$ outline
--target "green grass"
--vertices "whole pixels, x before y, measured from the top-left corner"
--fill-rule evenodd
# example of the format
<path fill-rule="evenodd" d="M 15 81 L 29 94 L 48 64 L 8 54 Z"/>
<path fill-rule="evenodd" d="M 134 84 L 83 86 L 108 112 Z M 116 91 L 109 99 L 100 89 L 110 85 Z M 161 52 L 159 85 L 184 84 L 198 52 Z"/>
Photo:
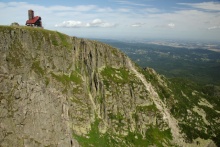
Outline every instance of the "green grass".
<path fill-rule="evenodd" d="M 166 87 L 160 83 L 159 77 L 157 77 L 161 75 L 155 75 L 151 70 L 153 69 L 148 69 L 147 71 L 145 70 L 140 70 L 140 72 L 144 75 L 146 80 L 150 82 L 155 88 L 160 98 L 161 99 L 163 100 L 168 99 L 170 98 L 172 94 L 167 87 Z M 166 82 L 167 82 L 166 79 L 162 79 Z M 161 76 L 160 78 L 162 78 Z"/>
<path fill-rule="evenodd" d="M 9 49 L 9 53 L 7 57 L 6 55 L 6 59 L 8 62 L 13 64 L 15 68 L 22 66 L 22 61 L 25 56 L 23 55 L 25 54 L 21 43 L 18 39 L 15 39 L 12 44 L 11 43 L 9 47 L 8 45 Z"/>
<path fill-rule="evenodd" d="M 145 136 L 143 137 L 140 133 L 136 132 L 133 132 L 129 131 L 127 136 L 117 135 L 111 132 L 113 131 L 108 131 L 104 134 L 99 131 L 99 128 L 100 120 L 96 119 L 94 123 L 92 124 L 91 125 L 91 130 L 85 136 L 81 136 L 74 134 L 73 135 L 74 138 L 78 141 L 81 146 L 86 147 L 104 147 L 102 146 L 109 147 L 117 147 L 115 146 L 122 147 L 133 146 L 142 147 L 146 147 L 151 145 L 155 145 L 158 147 L 163 147 L 164 145 L 169 146 L 173 146 L 173 144 L 169 141 L 172 140 L 172 135 L 169 129 L 162 131 L 160 130 L 156 127 L 151 127 L 145 132 Z"/>
<path fill-rule="evenodd" d="M 152 105 L 146 106 L 137 106 L 136 109 L 137 111 L 144 112 L 155 112 L 159 110 L 157 109 L 155 104 Z"/>
<path fill-rule="evenodd" d="M 120 132 L 120 131 L 125 124 L 122 122 L 124 118 L 123 114 L 122 114 L 119 112 L 116 113 L 118 114 L 114 114 L 110 113 L 108 115 L 109 119 L 118 121 L 116 122 L 117 126 L 116 130 Z"/>
<path fill-rule="evenodd" d="M 17 52 L 9 52 L 9 56 L 6 57 L 6 60 L 11 63 L 16 67 L 18 67 L 22 65 L 18 54 Z"/>
<path fill-rule="evenodd" d="M 167 144 L 165 145 L 169 146 L 172 144 L 168 141 L 172 140 L 172 135 L 170 129 L 169 129 L 162 131 L 157 127 L 153 128 L 155 127 L 150 127 L 146 132 L 146 139 L 153 143 L 154 144 L 159 147 L 161 146 L 161 147 L 165 146 L 161 143 Z"/>
<path fill-rule="evenodd" d="M 96 98 L 99 104 L 102 104 L 104 102 L 104 98 L 101 96 L 97 96 Z"/>
<path fill-rule="evenodd" d="M 179 102 L 172 106 L 171 111 L 174 117 L 183 119 L 184 117 L 184 121 L 180 122 L 179 125 L 183 133 L 185 133 L 187 137 L 186 138 L 187 141 L 190 142 L 199 137 L 205 139 L 213 139 L 217 145 L 220 145 L 220 143 L 216 137 L 216 136 L 220 137 L 218 135 L 220 131 L 219 122 L 215 121 L 212 121 L 220 117 L 219 113 L 215 111 L 219 104 L 217 100 L 218 98 L 212 95 L 209 95 L 210 90 L 208 86 L 206 90 L 200 85 L 193 82 L 192 81 L 180 78 L 173 78 L 175 79 L 170 79 L 169 87 L 170 87 L 175 98 L 175 99 Z M 207 121 L 211 123 L 211 125 L 206 125 L 203 121 L 200 115 L 199 115 L 193 111 L 192 110 L 194 106 L 196 106 L 205 111 Z M 213 108 L 212 108 L 198 104 L 201 99 L 201 98 L 205 99 L 211 104 L 215 107 Z M 187 119 L 188 114 L 187 110 L 191 110 L 192 112 L 192 116 Z M 199 91 L 195 95 L 191 94 L 195 91 Z M 187 97 L 183 96 L 182 92 L 187 96 Z"/>
<path fill-rule="evenodd" d="M 204 87 L 190 80 L 184 79 L 186 78 L 181 78 L 163 79 L 169 87 L 166 87 L 160 83 L 156 75 L 148 70 L 142 72 L 147 80 L 152 84 L 162 100 L 165 101 L 173 116 L 177 119 L 183 120 L 179 123 L 182 133 L 186 134 L 187 137 L 185 138 L 188 142 L 192 142 L 194 138 L 195 139 L 199 137 L 205 139 L 212 138 L 218 146 L 219 142 L 216 136 L 218 136 L 220 131 L 219 123 L 212 120 L 219 118 L 220 116 L 215 110 L 219 110 L 219 90 L 217 86 L 208 86 Z M 212 125 L 206 125 L 203 121 L 202 117 L 197 113 L 192 110 L 196 106 L 204 110 L 206 114 L 206 118 Z M 214 106 L 214 108 L 198 105 L 201 98 L 205 99 Z M 141 111 L 145 111 L 145 107 L 137 107 L 137 110 Z M 187 110 L 192 111 L 190 118 Z"/>
<path fill-rule="evenodd" d="M 82 79 L 80 74 L 78 72 L 74 71 L 72 71 L 71 76 L 70 74 L 69 80 L 72 81 L 77 84 L 81 84 L 82 83 Z"/>
<path fill-rule="evenodd" d="M 105 67 L 105 69 L 101 71 L 101 75 L 104 77 L 104 81 L 109 81 L 109 80 L 115 83 L 126 83 L 133 80 L 132 78 L 134 77 L 133 75 L 129 73 L 129 70 L 122 68 L 117 69 L 112 67 Z"/>
<path fill-rule="evenodd" d="M 51 38 L 52 44 L 55 46 L 59 46 L 58 39 L 57 41 L 56 35 L 57 34 L 53 33 L 50 38 Z"/>
<path fill-rule="evenodd" d="M 40 61 L 37 61 L 33 62 L 33 63 L 31 67 L 32 71 L 33 69 L 34 71 L 42 76 L 45 75 L 45 71 L 40 65 Z"/>
<path fill-rule="evenodd" d="M 67 85 L 71 82 L 73 82 L 78 85 L 79 84 L 83 83 L 82 82 L 82 81 L 81 77 L 79 73 L 75 71 L 71 71 L 73 72 L 69 75 L 64 74 L 60 75 L 57 75 L 53 73 L 51 73 L 52 77 L 53 77 L 58 81 L 65 85 Z"/>
<path fill-rule="evenodd" d="M 195 90 L 199 90 L 199 86 L 195 83 L 185 79 L 174 78 L 176 79 L 170 79 L 171 82 L 170 82 L 169 86 L 171 89 L 174 96 L 177 101 L 178 99 L 178 103 L 174 105 L 172 109 L 176 109 L 176 111 L 170 110 L 174 113 L 172 114 L 178 118 L 180 118 L 184 116 L 182 115 L 187 115 L 187 109 L 191 110 L 193 107 L 193 106 L 197 105 L 200 99 L 200 95 L 192 95 L 193 91 Z M 184 96 L 185 95 L 187 96 Z"/>
<path fill-rule="evenodd" d="M 207 134 L 206 134 L 202 131 L 200 131 L 194 127 L 193 127 L 188 124 L 179 123 L 179 125 L 182 129 L 183 133 L 185 133 L 187 135 L 186 142 L 192 143 L 190 142 L 194 141 L 192 140 L 195 139 L 199 137 L 204 138 L 202 139 L 207 139 L 209 138 Z"/>
<path fill-rule="evenodd" d="M 0 30 L 5 31 L 6 29 L 9 30 L 19 29 L 22 30 L 28 30 L 30 32 L 33 39 L 34 40 L 40 40 L 43 38 L 39 38 L 39 34 L 37 33 L 42 33 L 46 40 L 46 41 L 50 41 L 51 39 L 52 44 L 55 46 L 59 46 L 59 45 L 69 48 L 67 49 L 71 48 L 71 44 L 67 41 L 68 36 L 59 32 L 55 32 L 55 31 L 48 30 L 41 28 L 32 27 L 24 26 L 0 26 Z M 60 45 L 59 41 L 60 42 L 62 43 Z M 60 38 L 60 41 L 59 40 Z"/>
<path fill-rule="evenodd" d="M 99 130 L 99 126 L 100 120 L 96 119 L 94 123 L 92 124 L 91 125 L 91 130 L 89 132 L 86 136 L 81 136 L 74 134 L 73 135 L 74 138 L 78 141 L 81 146 L 86 147 L 104 147 L 102 146 L 108 147 L 112 147 L 117 143 L 110 134 L 106 132 L 107 133 L 101 134 Z"/>
<path fill-rule="evenodd" d="M 156 127 L 151 127 L 145 132 L 145 136 L 144 137 L 140 134 L 136 132 L 129 132 L 127 136 L 124 137 L 126 144 L 130 145 L 131 146 L 146 147 L 152 145 L 156 145 L 158 147 L 163 147 L 164 145 L 169 146 L 173 146 L 170 140 L 172 140 L 172 135 L 170 131 L 170 129 L 162 131 L 160 130 Z"/>

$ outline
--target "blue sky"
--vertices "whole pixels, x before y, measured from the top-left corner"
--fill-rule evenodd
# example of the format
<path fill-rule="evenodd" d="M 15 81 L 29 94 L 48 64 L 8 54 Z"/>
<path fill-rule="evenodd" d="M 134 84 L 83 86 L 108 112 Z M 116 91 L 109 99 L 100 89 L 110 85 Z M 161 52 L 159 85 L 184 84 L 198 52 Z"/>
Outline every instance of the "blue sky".
<path fill-rule="evenodd" d="M 45 29 L 56 30 L 72 36 L 91 38 L 116 39 L 125 40 L 133 39 L 137 40 L 138 39 L 144 40 L 151 39 L 173 39 L 196 40 L 220 41 L 220 0 L 215 0 L 211 1 L 197 0 L 192 1 L 190 0 L 144 0 L 91 0 L 42 0 L 35 1 L 27 0 L 18 0 L 14 1 L 6 0 L 0 0 L 0 25 L 9 25 L 13 22 L 17 22 L 21 25 L 24 25 L 27 19 L 27 13 L 28 9 L 33 9 L 37 15 L 42 17 L 43 25 Z"/>

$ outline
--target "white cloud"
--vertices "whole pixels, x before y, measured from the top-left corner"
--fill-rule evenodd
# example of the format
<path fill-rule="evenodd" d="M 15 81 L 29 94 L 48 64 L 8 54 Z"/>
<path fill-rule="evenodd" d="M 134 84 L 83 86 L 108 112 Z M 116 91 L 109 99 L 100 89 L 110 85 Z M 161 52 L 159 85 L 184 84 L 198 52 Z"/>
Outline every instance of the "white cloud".
<path fill-rule="evenodd" d="M 208 30 L 219 29 L 220 29 L 220 26 L 211 26 L 213 27 L 209 27 Z"/>
<path fill-rule="evenodd" d="M 47 7 L 34 4 L 30 4 L 26 2 L 7 2 L 9 3 L 0 2 L 0 7 L 7 8 L 12 8 L 10 7 L 19 8 L 19 9 L 22 8 L 29 10 L 27 9 L 38 9 L 42 11 L 48 11 L 46 12 L 57 11 L 70 11 L 81 12 L 85 12 L 99 9 L 99 7 L 95 5 L 84 5 L 72 6 L 74 7 L 70 6 L 55 5 Z"/>
<path fill-rule="evenodd" d="M 87 24 L 88 27 L 101 27 L 105 28 L 110 27 L 114 27 L 115 25 L 115 24 L 102 21 L 101 19 L 96 19 L 94 20 L 90 23 Z"/>
<path fill-rule="evenodd" d="M 140 6 L 148 6 L 148 5 L 140 3 L 136 3 L 124 0 L 120 0 L 116 1 L 116 2 L 123 5 L 127 5 Z"/>
<path fill-rule="evenodd" d="M 220 2 L 204 2 L 200 3 L 180 3 L 178 4 L 190 6 L 196 8 L 207 10 L 212 11 L 220 11 Z"/>
<path fill-rule="evenodd" d="M 112 12 L 114 10 L 112 8 L 108 7 L 104 8 L 97 8 L 96 10 L 97 12 L 101 12 L 102 14 L 102 12 L 107 13 Z"/>
<path fill-rule="evenodd" d="M 158 24 L 153 27 L 155 28 L 166 29 L 171 28 L 171 29 L 175 28 L 176 25 L 173 23 L 170 23 L 166 24 Z"/>
<path fill-rule="evenodd" d="M 104 28 L 115 27 L 116 25 L 116 24 L 105 22 L 100 19 L 94 19 L 93 21 L 88 23 L 84 23 L 80 21 L 75 21 L 69 20 L 71 21 L 65 21 L 60 24 L 56 24 L 55 27 L 64 27 L 71 28 L 86 27 L 100 27 Z"/>
<path fill-rule="evenodd" d="M 157 13 L 161 11 L 160 9 L 154 8 L 145 8 L 144 11 L 150 13 Z"/>
<path fill-rule="evenodd" d="M 58 6 L 54 6 L 48 7 L 49 12 L 50 11 L 69 11 L 74 9 L 72 7 L 62 6 L 56 5 Z"/>
<path fill-rule="evenodd" d="M 170 23 L 169 22 L 168 27 L 173 29 L 174 27 L 175 29 L 175 24 L 174 23 Z"/>
<path fill-rule="evenodd" d="M 60 24 L 56 24 L 55 27 L 61 27 L 74 28 L 81 27 L 85 27 L 85 23 L 84 25 L 81 21 L 64 21 L 64 22 Z"/>
<path fill-rule="evenodd" d="M 119 5 L 113 7 L 114 5 L 109 6 L 87 5 L 52 5 L 48 6 L 33 4 L 30 2 L 0 2 L 0 16 L 2 25 L 9 25 L 13 22 L 17 22 L 21 25 L 25 25 L 25 23 L 28 18 L 27 13 L 28 9 L 32 9 L 35 11 L 35 15 L 41 16 L 42 18 L 44 28 L 54 30 L 61 31 L 70 35 L 89 35 L 94 36 L 98 34 L 105 36 L 114 36 L 118 37 L 119 33 L 123 37 L 132 36 L 141 38 L 152 37 L 160 37 L 163 35 L 166 37 L 176 37 L 176 36 L 188 38 L 188 37 L 214 39 L 219 38 L 220 30 L 220 8 L 219 3 L 210 2 L 202 3 L 181 3 L 179 6 L 180 9 L 173 9 L 170 11 L 164 11 L 151 6 L 139 4 L 135 2 L 129 3 L 129 1 L 123 0 L 118 0 Z M 63 29 L 64 27 L 69 28 L 80 28 L 75 30 L 69 29 Z M 114 29 L 99 29 L 102 28 L 108 28 L 110 27 L 114 27 Z M 170 31 L 170 28 L 175 28 L 175 31 Z M 84 28 L 94 28 L 92 29 L 86 29 L 86 32 Z M 217 31 L 207 31 L 215 29 Z"/>
<path fill-rule="evenodd" d="M 77 11 L 89 11 L 94 10 L 98 8 L 96 5 L 80 5 L 72 8 L 74 9 L 72 10 Z"/>
<path fill-rule="evenodd" d="M 5 3 L 5 5 L 13 7 L 17 7 L 18 3 L 20 5 L 27 5 L 27 3 L 25 2 L 7 2 L 9 3 Z"/>
<path fill-rule="evenodd" d="M 207 30 L 208 27 L 213 26 L 218 26 L 220 23 L 220 12 L 216 12 L 216 13 L 202 11 L 196 10 L 180 10 L 172 13 L 168 13 L 152 14 L 149 15 L 148 22 L 150 22 L 154 23 L 154 27 L 156 23 L 158 27 L 164 24 L 167 24 L 168 27 L 173 28 L 175 27 L 177 30 L 176 26 L 178 23 L 178 28 L 187 32 L 191 32 L 198 31 Z"/>
<path fill-rule="evenodd" d="M 118 11 L 121 12 L 125 12 L 126 13 L 132 11 L 130 9 L 126 8 L 119 8 Z"/>
<path fill-rule="evenodd" d="M 131 27 L 141 27 L 146 23 L 134 23 L 136 24 L 132 24 Z"/>
<path fill-rule="evenodd" d="M 130 26 L 135 27 L 141 27 L 141 25 L 137 24 L 133 24 Z"/>

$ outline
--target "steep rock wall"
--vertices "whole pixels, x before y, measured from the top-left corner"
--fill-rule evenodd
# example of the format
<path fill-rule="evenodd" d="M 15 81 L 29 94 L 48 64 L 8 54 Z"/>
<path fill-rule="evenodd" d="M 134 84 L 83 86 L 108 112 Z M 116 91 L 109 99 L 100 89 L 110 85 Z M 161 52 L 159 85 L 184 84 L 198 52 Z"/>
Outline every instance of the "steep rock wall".
<path fill-rule="evenodd" d="M 1 35 L 0 48 L 1 53 L 0 64 L 1 69 L 0 74 L 1 85 L 0 83 L 1 109 L 0 142 L 2 146 L 69 146 L 73 145 L 78 146 L 72 137 L 73 131 L 79 134 L 88 132 L 94 119 L 96 114 L 103 115 L 99 106 L 96 106 L 96 96 L 101 94 L 104 90 L 103 84 L 99 79 L 97 72 L 100 68 L 107 66 L 117 67 L 126 67 L 126 57 L 117 50 L 103 44 L 92 41 L 71 37 L 55 32 L 38 29 L 17 27 L 1 27 L 0 37 Z"/>
<path fill-rule="evenodd" d="M 185 145 L 182 135 L 176 121 L 171 115 L 168 108 L 170 103 L 174 103 L 174 99 L 170 99 L 170 102 L 165 105 L 165 101 L 160 100 L 158 89 L 153 86 L 150 81 L 146 80 L 144 76 L 134 64 L 122 53 L 118 50 L 107 45 L 94 41 L 67 36 L 58 32 L 50 31 L 36 28 L 22 27 L 0 27 L 0 112 L 0 146 L 7 146 L 77 146 L 147 146 L 153 145 L 160 146 Z M 163 82 L 161 78 L 162 88 L 167 86 Z M 152 75 L 159 79 L 155 72 Z"/>

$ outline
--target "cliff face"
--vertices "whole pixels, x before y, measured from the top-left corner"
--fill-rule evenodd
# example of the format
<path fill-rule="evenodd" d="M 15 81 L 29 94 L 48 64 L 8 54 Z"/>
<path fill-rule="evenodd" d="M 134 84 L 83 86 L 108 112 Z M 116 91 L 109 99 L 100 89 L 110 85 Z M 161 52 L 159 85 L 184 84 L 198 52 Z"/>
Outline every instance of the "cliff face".
<path fill-rule="evenodd" d="M 158 146 L 187 145 L 192 145 L 197 144 L 202 146 L 215 144 L 208 139 L 213 136 L 203 137 L 199 135 L 190 138 L 185 128 L 189 120 L 193 117 L 199 115 L 198 117 L 204 127 L 198 127 L 200 131 L 204 129 L 208 133 L 207 126 L 211 126 L 210 121 L 203 115 L 205 114 L 198 106 L 187 107 L 187 112 L 191 114 L 186 116 L 181 117 L 177 111 L 180 101 L 174 97 L 178 94 L 174 94 L 175 88 L 163 77 L 156 74 L 154 70 L 150 69 L 142 70 L 137 67 L 122 53 L 118 50 L 107 45 L 94 41 L 70 37 L 60 33 L 41 29 L 24 27 L 0 27 L 0 118 L 0 146 L 63 146 L 67 147 L 74 146 L 144 146 L 154 145 Z M 215 122 L 216 127 L 219 123 L 219 111 L 217 115 Z M 188 97 L 183 91 L 179 90 L 182 96 Z M 203 103 L 212 105 L 204 99 Z M 213 132 L 215 138 L 217 136 L 214 130 Z M 197 115 L 193 115 L 195 111 Z"/>

